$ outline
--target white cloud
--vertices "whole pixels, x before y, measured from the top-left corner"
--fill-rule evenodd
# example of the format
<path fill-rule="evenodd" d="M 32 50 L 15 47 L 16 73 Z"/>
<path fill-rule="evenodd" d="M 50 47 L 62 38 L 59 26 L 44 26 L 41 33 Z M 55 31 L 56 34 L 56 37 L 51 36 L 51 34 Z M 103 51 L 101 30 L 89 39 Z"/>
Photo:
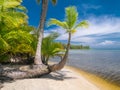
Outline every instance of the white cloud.
<path fill-rule="evenodd" d="M 77 36 L 81 35 L 79 36 L 91 35 L 95 34 L 99 35 L 103 35 L 107 34 L 120 32 L 120 18 L 116 18 L 112 17 L 113 18 L 109 17 L 101 17 L 99 18 L 95 17 L 97 18 L 93 17 L 88 19 L 90 26 L 89 24 L 89 28 L 85 29 L 78 29 L 76 35 Z"/>
<path fill-rule="evenodd" d="M 102 45 L 113 44 L 112 40 L 104 40 L 104 36 L 103 38 L 102 35 L 107 35 L 115 33 L 120 33 L 120 18 L 109 16 L 102 16 L 100 17 L 91 17 L 87 19 L 89 23 L 89 28 L 86 29 L 82 28 L 78 28 L 77 32 L 72 36 L 72 40 L 70 41 L 75 42 L 80 42 L 92 45 L 97 44 L 101 41 L 98 40 L 100 40 L 104 41 L 103 40 L 105 41 L 101 43 Z M 56 39 L 58 40 L 66 40 L 68 39 L 68 35 L 66 34 L 64 30 L 58 27 L 56 28 L 54 28 L 48 31 L 57 31 L 62 35 L 58 38 Z M 110 36 L 106 38 L 111 38 Z M 119 36 L 118 38 L 120 38 Z"/>
<path fill-rule="evenodd" d="M 112 45 L 116 42 L 114 41 L 104 40 L 106 41 L 99 43 L 99 45 Z"/>
<path fill-rule="evenodd" d="M 82 4 L 82 7 L 87 10 L 90 9 L 98 9 L 102 7 L 99 5 L 94 5 L 86 4 Z"/>
<path fill-rule="evenodd" d="M 73 43 L 74 42 L 78 42 L 89 43 L 95 42 L 94 38 L 90 37 L 78 37 L 76 38 L 72 38 Z"/>

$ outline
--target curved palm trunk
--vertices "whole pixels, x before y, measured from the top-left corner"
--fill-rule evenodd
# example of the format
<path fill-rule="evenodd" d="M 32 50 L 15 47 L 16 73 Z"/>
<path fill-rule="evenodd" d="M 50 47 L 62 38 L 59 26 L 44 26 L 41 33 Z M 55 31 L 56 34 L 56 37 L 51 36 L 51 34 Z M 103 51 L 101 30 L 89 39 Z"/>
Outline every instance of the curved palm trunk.
<path fill-rule="evenodd" d="M 45 68 L 40 68 L 36 67 L 36 69 L 34 65 L 32 66 L 23 66 L 18 69 L 13 68 L 5 69 L 5 68 L 0 71 L 0 81 L 3 77 L 7 79 L 5 80 L 10 79 L 12 80 L 13 79 L 19 79 L 28 78 L 32 78 L 41 76 L 45 74 L 49 74 L 50 72 L 48 68 L 47 67 Z"/>
<path fill-rule="evenodd" d="M 48 0 L 42 0 L 42 10 L 40 22 L 38 29 L 39 35 L 38 42 L 37 46 L 36 53 L 34 61 L 34 64 L 38 65 L 43 64 L 41 58 L 42 60 L 41 55 L 41 48 L 43 36 L 44 31 L 43 28 L 44 30 L 44 25 L 47 11 L 48 5 Z"/>
<path fill-rule="evenodd" d="M 65 65 L 67 61 L 70 47 L 71 35 L 71 33 L 69 33 L 69 36 L 66 50 L 65 54 L 62 60 L 57 64 L 50 66 L 50 70 L 53 71 L 61 70 Z"/>
<path fill-rule="evenodd" d="M 5 76 L 6 78 L 15 79 L 17 79 L 28 78 L 33 77 L 31 78 L 39 76 L 46 74 L 50 74 L 48 73 L 55 71 L 60 70 L 65 66 L 68 56 L 70 45 L 71 37 L 71 33 L 69 33 L 69 37 L 66 50 L 65 54 L 62 60 L 57 64 L 53 65 L 49 67 L 48 67 L 44 65 L 40 65 L 40 67 L 36 66 L 37 65 L 29 66 L 25 66 L 18 68 L 20 69 L 16 69 L 8 70 L 10 69 L 6 70 L 3 70 L 1 66 L 0 74 L 1 76 Z"/>

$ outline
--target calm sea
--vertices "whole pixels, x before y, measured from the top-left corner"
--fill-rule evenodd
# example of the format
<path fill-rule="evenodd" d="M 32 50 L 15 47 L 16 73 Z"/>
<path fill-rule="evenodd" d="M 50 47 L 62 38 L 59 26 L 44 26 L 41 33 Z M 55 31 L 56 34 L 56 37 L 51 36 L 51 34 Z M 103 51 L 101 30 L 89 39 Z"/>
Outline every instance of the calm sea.
<path fill-rule="evenodd" d="M 113 82 L 119 85 L 120 85 L 120 50 L 70 50 L 69 57 L 69 59 L 67 63 L 68 65 L 76 67 L 86 71 L 100 76 L 107 80 L 110 80 L 108 81 Z M 57 59 L 52 60 L 54 61 Z"/>

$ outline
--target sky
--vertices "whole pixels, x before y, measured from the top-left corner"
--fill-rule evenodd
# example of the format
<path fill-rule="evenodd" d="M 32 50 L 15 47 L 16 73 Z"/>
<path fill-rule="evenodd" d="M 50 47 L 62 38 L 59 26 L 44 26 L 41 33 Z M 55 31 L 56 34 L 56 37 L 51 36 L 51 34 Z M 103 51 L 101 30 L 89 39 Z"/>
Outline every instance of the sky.
<path fill-rule="evenodd" d="M 77 32 L 76 33 L 72 35 L 72 39 L 71 42 L 72 44 L 83 45 L 88 45 L 92 48 L 106 48 L 111 49 L 109 48 L 116 49 L 120 49 L 120 4 L 120 0 L 58 0 L 57 5 L 54 6 L 49 0 L 49 4 L 48 9 L 46 20 L 47 21 L 51 18 L 55 18 L 60 20 L 63 21 L 65 17 L 65 8 L 69 6 L 76 6 L 77 10 L 79 14 L 78 19 L 79 22 L 83 20 L 87 20 L 89 23 L 89 27 L 85 29 L 83 28 L 78 28 Z M 40 5 L 36 4 L 36 1 L 34 0 L 23 0 L 22 6 L 23 4 L 28 10 L 29 21 L 29 25 L 31 25 L 37 27 L 39 23 L 41 10 L 41 3 Z M 48 35 L 49 34 L 54 31 L 58 32 L 60 33 L 60 37 L 59 37 L 55 40 L 58 41 L 66 43 L 68 38 L 68 36 L 62 28 L 56 26 L 48 27 L 45 26 L 45 32 L 44 36 Z"/>

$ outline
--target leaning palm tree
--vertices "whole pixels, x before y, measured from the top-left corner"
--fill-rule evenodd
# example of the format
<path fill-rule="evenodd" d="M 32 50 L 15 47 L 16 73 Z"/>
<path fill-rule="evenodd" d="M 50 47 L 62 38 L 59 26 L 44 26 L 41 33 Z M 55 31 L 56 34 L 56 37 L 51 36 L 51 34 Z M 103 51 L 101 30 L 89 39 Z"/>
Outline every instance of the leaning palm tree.
<path fill-rule="evenodd" d="M 12 70 L 12 72 L 10 71 L 11 72 L 5 71 L 1 74 L 3 75 L 11 78 L 17 79 L 24 78 L 34 77 L 50 73 L 51 72 L 62 69 L 64 67 L 67 60 L 69 51 L 71 38 L 71 34 L 75 32 L 78 27 L 87 27 L 88 25 L 89 24 L 85 21 L 83 21 L 77 24 L 78 13 L 75 7 L 73 6 L 69 7 L 68 7 L 65 9 L 66 13 L 66 18 L 64 22 L 63 20 L 63 22 L 56 19 L 50 19 L 49 23 L 47 24 L 50 25 L 56 25 L 60 26 L 65 29 L 68 34 L 69 35 L 68 40 L 67 46 L 65 54 L 62 59 L 58 64 L 55 64 L 46 68 L 42 67 L 38 68 L 39 67 L 35 65 L 34 64 L 32 68 L 32 66 L 21 67 L 17 70 Z"/>
<path fill-rule="evenodd" d="M 68 40 L 65 54 L 63 58 L 59 63 L 52 66 L 51 65 L 51 69 L 50 67 L 51 71 L 59 70 L 63 68 L 67 60 L 70 47 L 71 35 L 76 32 L 77 28 L 82 27 L 88 27 L 88 22 L 86 21 L 84 21 L 77 23 L 78 18 L 78 14 L 77 10 L 75 6 L 72 6 L 65 8 L 66 18 L 65 16 L 65 21 L 60 21 L 56 19 L 53 18 L 49 20 L 48 25 L 48 26 L 55 25 L 62 27 L 66 32 L 67 34 L 68 32 L 68 37 L 69 35 Z"/>
<path fill-rule="evenodd" d="M 36 53 L 34 61 L 34 64 L 42 66 L 44 66 L 42 62 L 42 56 L 41 58 L 42 53 L 41 52 L 42 42 L 44 30 L 44 25 L 46 17 L 48 5 L 48 1 L 50 0 L 42 0 L 42 6 L 41 15 L 40 22 L 38 28 L 38 42 L 37 46 Z M 54 5 L 56 4 L 57 0 L 51 0 Z M 41 0 L 37 0 L 37 1 L 39 4 Z"/>

